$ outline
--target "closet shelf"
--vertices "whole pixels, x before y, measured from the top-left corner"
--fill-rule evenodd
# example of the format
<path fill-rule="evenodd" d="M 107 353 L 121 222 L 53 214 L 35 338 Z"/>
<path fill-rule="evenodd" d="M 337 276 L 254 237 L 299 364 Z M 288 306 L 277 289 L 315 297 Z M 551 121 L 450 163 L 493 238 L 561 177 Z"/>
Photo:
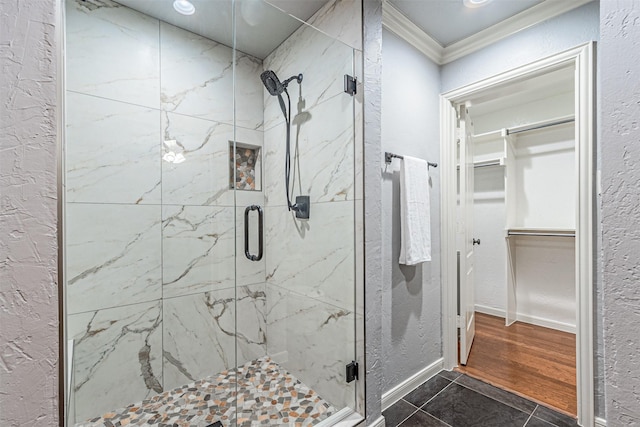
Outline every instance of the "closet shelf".
<path fill-rule="evenodd" d="M 575 237 L 575 229 L 568 229 L 546 228 L 511 228 L 506 230 L 507 237 L 512 236 L 539 236 L 546 237 L 544 236 L 553 237 Z"/>

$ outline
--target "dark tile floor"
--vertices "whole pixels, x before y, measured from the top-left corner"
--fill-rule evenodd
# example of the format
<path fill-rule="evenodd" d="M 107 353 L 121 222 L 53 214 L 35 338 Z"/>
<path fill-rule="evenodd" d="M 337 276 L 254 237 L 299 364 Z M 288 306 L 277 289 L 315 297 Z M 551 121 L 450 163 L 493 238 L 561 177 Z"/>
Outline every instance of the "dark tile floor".
<path fill-rule="evenodd" d="M 414 426 L 429 427 L 479 427 L 578 427 L 576 420 L 528 400 L 457 372 L 442 371 L 384 411 L 386 427 L 410 427 Z"/>

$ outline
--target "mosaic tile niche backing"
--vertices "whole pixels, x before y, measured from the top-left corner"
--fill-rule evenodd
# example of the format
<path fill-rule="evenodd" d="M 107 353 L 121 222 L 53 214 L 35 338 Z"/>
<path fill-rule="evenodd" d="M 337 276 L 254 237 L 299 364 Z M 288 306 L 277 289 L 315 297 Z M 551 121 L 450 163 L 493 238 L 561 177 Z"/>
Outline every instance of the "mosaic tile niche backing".
<path fill-rule="evenodd" d="M 157 395 L 143 401 L 76 425 L 76 427 L 164 426 L 183 427 L 206 427 L 219 420 L 224 426 L 312 426 L 336 413 L 337 409 L 292 375 L 283 369 L 268 357 L 263 357 L 250 362 L 235 370 L 226 370 L 221 373 Z"/>
<path fill-rule="evenodd" d="M 243 144 L 236 144 L 235 151 L 232 142 L 230 142 L 230 178 L 230 188 L 235 188 L 239 190 L 261 191 L 261 186 L 260 147 Z M 234 171 L 235 173 L 235 182 L 234 179 Z"/>

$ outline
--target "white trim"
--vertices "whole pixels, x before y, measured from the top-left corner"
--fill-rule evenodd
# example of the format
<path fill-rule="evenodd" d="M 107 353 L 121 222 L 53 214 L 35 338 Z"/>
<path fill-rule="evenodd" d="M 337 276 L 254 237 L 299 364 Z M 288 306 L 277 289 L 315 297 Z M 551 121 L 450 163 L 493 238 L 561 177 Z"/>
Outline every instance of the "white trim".
<path fill-rule="evenodd" d="M 442 45 L 414 23 L 388 1 L 383 0 L 383 27 L 401 37 L 439 65 L 444 65 L 483 48 L 520 31 L 584 5 L 595 0 L 565 0 L 561 1 L 547 0 L 494 25 L 446 47 Z"/>
<path fill-rule="evenodd" d="M 474 308 L 476 312 L 498 317 L 505 318 L 506 314 L 505 310 L 500 309 L 488 306 L 477 304 L 475 304 Z"/>
<path fill-rule="evenodd" d="M 596 417 L 595 420 L 595 426 L 598 427 L 606 427 L 607 425 L 607 423 L 605 419 L 598 417 Z"/>
<path fill-rule="evenodd" d="M 382 394 L 382 410 L 383 412 L 419 386 L 434 376 L 439 372 L 443 370 L 443 359 L 439 357 L 439 359 L 416 373 L 388 391 Z"/>
<path fill-rule="evenodd" d="M 441 238 L 440 243 L 441 247 L 442 325 L 443 369 L 451 370 L 457 365 L 458 360 L 457 289 L 457 254 L 456 241 L 457 235 L 456 231 L 457 201 L 457 159 L 455 146 L 450 147 L 443 141 L 452 142 L 455 137 L 455 130 L 449 125 L 456 119 L 456 113 L 446 96 L 440 95 L 440 112 L 441 116 L 440 133 L 441 146 L 440 155 L 440 165 L 456 165 L 452 168 L 448 166 L 440 169 L 441 183 Z M 446 144 L 447 148 L 443 149 Z"/>
<path fill-rule="evenodd" d="M 561 331 L 569 333 L 576 334 L 576 327 L 575 325 L 551 319 L 519 313 L 516 313 L 516 320 L 521 322 L 543 327 Z M 481 313 L 503 318 L 505 318 L 506 314 L 504 310 L 482 305 L 475 304 L 475 311 Z"/>
<path fill-rule="evenodd" d="M 494 25 L 460 41 L 445 47 L 442 58 L 442 64 L 448 63 L 495 43 L 520 31 L 535 25 L 546 20 L 553 18 L 590 2 L 594 0 L 569 0 L 557 1 L 547 0 Z"/>
<path fill-rule="evenodd" d="M 430 59 L 438 64 L 442 64 L 442 58 L 444 53 L 442 44 L 441 45 L 410 20 L 390 3 L 384 0 L 382 4 L 383 16 L 382 20 L 383 27 L 397 35 L 405 40 L 425 55 Z"/>
<path fill-rule="evenodd" d="M 357 425 L 365 419 L 362 416 L 349 407 L 346 407 L 324 420 L 317 424 L 316 427 L 352 427 Z"/>
<path fill-rule="evenodd" d="M 441 96 L 441 154 L 440 158 L 441 192 L 441 264 L 443 295 L 442 319 L 443 323 L 443 365 L 447 370 L 457 365 L 457 332 L 455 320 L 457 309 L 456 232 L 456 202 L 457 198 L 456 179 L 456 145 L 454 141 L 455 116 L 452 105 L 461 103 L 516 82 L 521 81 L 567 66 L 576 66 L 576 141 L 578 200 L 576 231 L 576 292 L 577 308 L 576 353 L 578 416 L 579 424 L 587 426 L 594 426 L 593 329 L 593 212 L 593 162 L 594 116 L 595 112 L 594 103 L 595 86 L 594 81 L 594 42 L 590 42 L 569 50 L 446 93 Z"/>
<path fill-rule="evenodd" d="M 521 322 L 565 332 L 575 334 L 578 332 L 576 326 L 571 324 L 541 317 L 516 313 L 516 320 Z"/>
<path fill-rule="evenodd" d="M 384 416 L 381 416 L 375 420 L 369 424 L 370 423 L 365 424 L 369 427 L 385 427 L 385 420 Z"/>

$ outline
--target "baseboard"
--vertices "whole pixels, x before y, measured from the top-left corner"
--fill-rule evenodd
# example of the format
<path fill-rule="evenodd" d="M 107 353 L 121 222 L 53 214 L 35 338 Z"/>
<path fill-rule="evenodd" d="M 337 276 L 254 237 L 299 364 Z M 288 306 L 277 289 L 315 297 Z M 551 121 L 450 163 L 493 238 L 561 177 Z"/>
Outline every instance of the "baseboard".
<path fill-rule="evenodd" d="M 503 310 L 487 306 L 476 304 L 474 307 L 475 311 L 481 313 L 498 317 L 500 317 L 504 318 L 505 316 L 505 311 Z"/>
<path fill-rule="evenodd" d="M 516 320 L 522 322 L 570 333 L 576 334 L 576 326 L 562 322 L 544 318 L 517 313 L 516 316 Z M 491 307 L 475 304 L 475 311 L 486 314 L 504 318 L 506 314 L 504 310 L 498 309 Z"/>
<path fill-rule="evenodd" d="M 606 427 L 607 423 L 605 419 L 598 417 L 596 417 L 595 420 L 595 426 L 598 427 Z"/>
<path fill-rule="evenodd" d="M 443 358 L 439 358 L 439 359 L 407 379 L 382 395 L 382 402 L 381 406 L 383 411 L 387 409 L 416 388 L 442 370 L 444 365 L 443 362 Z"/>
<path fill-rule="evenodd" d="M 366 422 L 367 427 L 385 427 L 385 420 L 384 416 L 380 416 L 380 417 L 370 423 Z"/>

